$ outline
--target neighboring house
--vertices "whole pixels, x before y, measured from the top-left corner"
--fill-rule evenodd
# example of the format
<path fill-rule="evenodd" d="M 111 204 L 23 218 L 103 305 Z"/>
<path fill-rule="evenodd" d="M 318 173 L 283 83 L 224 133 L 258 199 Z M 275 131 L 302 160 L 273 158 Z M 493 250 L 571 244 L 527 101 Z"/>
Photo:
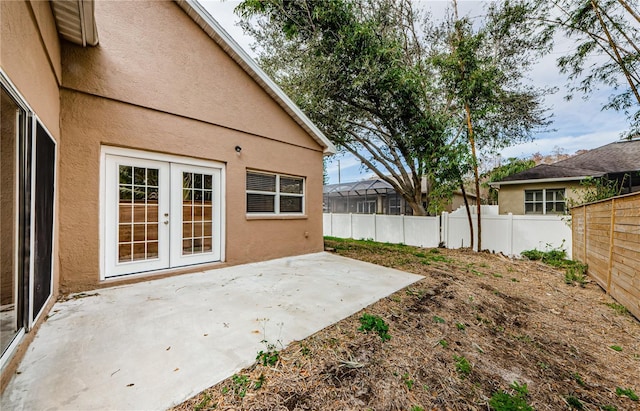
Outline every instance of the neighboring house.
<path fill-rule="evenodd" d="M 323 191 L 323 212 L 328 213 L 380 214 L 387 215 L 412 215 L 413 211 L 406 201 L 398 194 L 390 183 L 379 179 L 372 179 L 354 182 L 324 185 Z M 461 191 L 456 191 L 451 200 L 445 205 L 444 210 L 450 212 L 465 204 Z M 423 179 L 422 188 L 425 206 L 428 196 L 426 180 Z M 476 204 L 475 195 L 466 194 L 469 204 Z"/>
<path fill-rule="evenodd" d="M 259 68 L 196 1 L 32 1 L 0 1 L 1 31 L 0 77 L 1 89 L 1 293 L 1 350 L 2 384 L 3 388 L 38 326 L 59 294 L 235 264 L 322 251 L 322 157 L 335 150 L 332 144 Z"/>
<path fill-rule="evenodd" d="M 614 142 L 603 146 L 552 164 L 542 164 L 525 171 L 512 175 L 490 185 L 499 190 L 499 214 L 562 214 L 566 212 L 566 200 L 579 197 L 579 192 L 585 188 L 580 183 L 587 178 L 605 179 L 609 181 L 616 181 L 621 190 L 621 194 L 640 191 L 640 139 Z"/>

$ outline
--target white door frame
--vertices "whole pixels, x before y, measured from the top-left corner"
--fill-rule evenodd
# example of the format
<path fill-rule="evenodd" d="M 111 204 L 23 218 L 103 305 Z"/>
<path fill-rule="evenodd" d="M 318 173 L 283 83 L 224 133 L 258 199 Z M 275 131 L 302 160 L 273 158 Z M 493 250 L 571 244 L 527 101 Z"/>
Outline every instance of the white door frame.
<path fill-rule="evenodd" d="M 148 160 L 158 162 L 163 162 L 191 168 L 201 167 L 210 171 L 216 171 L 218 181 L 217 202 L 214 206 L 217 210 L 215 217 L 219 220 L 214 232 L 218 233 L 217 240 L 213 245 L 219 247 L 215 256 L 208 255 L 204 261 L 196 261 L 192 258 L 192 262 L 184 264 L 196 264 L 214 261 L 225 261 L 226 232 L 225 209 L 226 205 L 225 196 L 226 191 L 225 164 L 220 162 L 199 159 L 175 155 L 163 154 L 131 149 L 107 146 L 101 146 L 100 187 L 100 255 L 100 281 L 111 279 L 114 275 L 109 273 L 110 268 L 107 261 L 115 261 L 115 254 L 108 254 L 114 250 L 109 251 L 109 244 L 107 240 L 108 225 L 113 222 L 112 218 L 114 210 L 108 211 L 116 207 L 110 206 L 114 202 L 108 202 L 107 193 L 107 156 L 129 157 L 135 160 Z M 151 274 L 171 270 L 171 260 L 164 268 L 151 269 L 129 274 L 120 274 L 133 276 L 143 274 Z M 170 219 L 169 229 L 174 225 L 173 219 Z M 170 260 L 172 251 L 169 251 L 168 255 Z M 162 219 L 164 212 L 158 215 Z M 180 231 L 177 232 L 181 236 Z"/>

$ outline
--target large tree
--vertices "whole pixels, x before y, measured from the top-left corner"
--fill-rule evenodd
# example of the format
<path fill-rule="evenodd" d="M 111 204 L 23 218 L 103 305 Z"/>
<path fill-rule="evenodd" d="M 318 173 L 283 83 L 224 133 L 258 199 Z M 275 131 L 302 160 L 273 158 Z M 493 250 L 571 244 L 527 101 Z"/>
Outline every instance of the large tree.
<path fill-rule="evenodd" d="M 492 150 L 531 136 L 531 132 L 544 121 L 539 99 L 540 93 L 521 84 L 523 70 L 515 70 L 514 66 L 528 67 L 532 44 L 518 27 L 525 17 L 521 10 L 505 6 L 490 8 L 488 19 L 482 22 L 483 32 L 474 34 L 470 20 L 458 19 L 450 25 L 436 26 L 424 13 L 416 12 L 411 0 L 245 0 L 237 9 L 243 18 L 243 28 L 257 40 L 260 64 L 339 147 L 351 153 L 382 179 L 388 182 L 404 197 L 416 215 L 424 215 L 426 211 L 422 203 L 421 179 L 426 178 L 436 194 L 448 195 L 456 185 L 462 186 L 463 176 L 478 162 L 473 149 Z M 485 85 L 474 81 L 476 69 L 493 75 Z"/>
<path fill-rule="evenodd" d="M 244 18 L 244 29 L 257 39 L 260 64 L 341 149 L 348 151 L 382 179 L 390 183 L 412 208 L 414 215 L 426 215 L 422 197 L 421 178 L 438 174 L 439 166 L 448 160 L 450 144 L 447 128 L 447 118 L 438 109 L 430 81 L 430 68 L 426 61 L 414 24 L 417 20 L 409 0 L 306 0 L 296 1 L 274 0 L 246 0 L 237 9 Z"/>
<path fill-rule="evenodd" d="M 526 71 L 538 57 L 549 49 L 546 33 L 532 29 L 521 24 L 532 10 L 525 5 L 506 2 L 489 7 L 486 20 L 478 22 L 458 15 L 457 1 L 453 0 L 452 12 L 448 19 L 433 35 L 434 60 L 437 68 L 443 91 L 447 97 L 448 107 L 454 118 L 458 118 L 463 126 L 471 155 L 470 161 L 473 171 L 475 190 L 478 196 L 476 209 L 477 219 L 477 248 L 482 249 L 480 182 L 478 158 L 479 151 L 490 152 L 530 138 L 549 123 L 541 99 L 547 90 L 534 88 L 523 83 Z"/>
<path fill-rule="evenodd" d="M 561 34 L 573 41 L 572 51 L 556 59 L 561 72 L 567 74 L 572 83 L 567 97 L 571 98 L 575 92 L 582 93 L 587 97 L 599 87 L 604 86 L 611 88 L 612 92 L 608 102 L 602 109 L 612 109 L 624 112 L 630 121 L 629 137 L 640 133 L 640 13 L 637 0 L 524 0 L 524 5 L 533 6 L 532 21 L 540 23 L 551 33 L 555 32 Z"/>

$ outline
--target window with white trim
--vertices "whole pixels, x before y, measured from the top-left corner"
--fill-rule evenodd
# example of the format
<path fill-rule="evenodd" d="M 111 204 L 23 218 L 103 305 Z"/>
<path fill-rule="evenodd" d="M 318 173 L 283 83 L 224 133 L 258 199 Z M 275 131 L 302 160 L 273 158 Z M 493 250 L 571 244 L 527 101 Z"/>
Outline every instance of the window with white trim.
<path fill-rule="evenodd" d="M 525 190 L 525 214 L 560 214 L 564 213 L 566 209 L 565 200 L 565 189 L 542 189 L 538 190 Z"/>
<path fill-rule="evenodd" d="M 301 177 L 251 171 L 247 171 L 246 178 L 246 192 L 247 214 L 304 214 L 304 193 L 305 179 Z"/>

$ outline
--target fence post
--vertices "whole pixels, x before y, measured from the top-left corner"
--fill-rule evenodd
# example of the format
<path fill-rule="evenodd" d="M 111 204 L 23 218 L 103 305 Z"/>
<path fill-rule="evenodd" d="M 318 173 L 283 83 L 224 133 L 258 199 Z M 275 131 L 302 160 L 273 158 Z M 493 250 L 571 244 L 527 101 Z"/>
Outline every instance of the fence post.
<path fill-rule="evenodd" d="M 333 236 L 333 213 L 329 213 L 329 235 L 332 236 Z"/>
<path fill-rule="evenodd" d="M 374 214 L 374 241 L 378 241 L 377 228 L 377 214 Z"/>
<path fill-rule="evenodd" d="M 349 234 L 349 238 L 353 238 L 353 226 L 352 213 L 349 213 L 349 227 L 350 231 Z"/>
<path fill-rule="evenodd" d="M 614 243 L 614 235 L 615 213 L 615 197 L 611 201 L 611 207 L 610 230 L 610 240 L 609 255 L 607 277 L 607 285 L 606 290 L 607 294 L 610 294 L 610 290 L 612 275 L 612 255 Z"/>
<path fill-rule="evenodd" d="M 406 245 L 406 238 L 405 221 L 405 215 L 403 214 L 401 215 L 402 219 L 402 235 L 403 241 L 402 243 Z"/>
<path fill-rule="evenodd" d="M 508 214 L 509 219 L 508 220 L 508 244 L 509 242 L 508 251 L 508 255 L 511 256 L 514 254 L 513 249 L 514 249 L 513 244 L 513 237 L 514 239 L 513 230 L 513 215 L 510 211 Z"/>

